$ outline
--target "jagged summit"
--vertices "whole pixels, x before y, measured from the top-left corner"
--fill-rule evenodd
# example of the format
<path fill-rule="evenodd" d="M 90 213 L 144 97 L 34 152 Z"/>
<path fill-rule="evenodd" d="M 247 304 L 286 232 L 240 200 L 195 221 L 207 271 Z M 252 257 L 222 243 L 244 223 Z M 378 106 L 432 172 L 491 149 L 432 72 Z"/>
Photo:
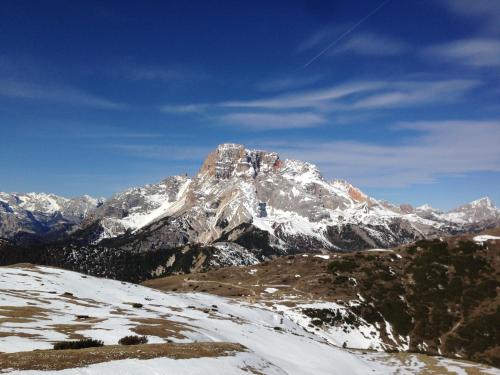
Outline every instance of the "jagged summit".
<path fill-rule="evenodd" d="M 483 197 L 481 198 L 473 201 L 467 204 L 460 206 L 457 208 L 450 211 L 451 212 L 479 211 L 484 210 L 495 210 L 495 207 L 493 203 L 490 199 L 489 197 Z"/>
<path fill-rule="evenodd" d="M 436 209 L 430 205 L 426 203 L 427 204 L 424 204 L 415 208 L 415 210 L 422 211 L 437 211 L 437 209 Z"/>
<path fill-rule="evenodd" d="M 258 150 L 250 150 L 239 144 L 226 143 L 218 146 L 214 151 L 209 154 L 197 175 L 198 178 L 214 177 L 217 179 L 227 179 L 233 176 L 244 177 L 256 177 L 260 171 L 269 171 L 275 168 L 279 165 L 279 157 L 277 153 Z"/>
<path fill-rule="evenodd" d="M 494 223 L 500 220 L 500 211 L 496 208 L 488 197 L 483 197 L 448 212 L 445 216 L 448 219 L 463 223 L 489 222 Z"/>
<path fill-rule="evenodd" d="M 469 203 L 471 206 L 480 207 L 480 206 L 485 207 L 494 207 L 494 205 L 490 198 L 486 196 L 487 197 L 483 197 Z"/>

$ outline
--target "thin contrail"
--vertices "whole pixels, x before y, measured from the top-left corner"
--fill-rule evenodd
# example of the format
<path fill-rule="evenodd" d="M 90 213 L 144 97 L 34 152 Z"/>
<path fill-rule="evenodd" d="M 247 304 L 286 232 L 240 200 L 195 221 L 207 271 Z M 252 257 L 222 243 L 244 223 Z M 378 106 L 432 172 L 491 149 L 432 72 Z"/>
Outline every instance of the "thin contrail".
<path fill-rule="evenodd" d="M 352 32 L 364 22 L 380 10 L 384 6 L 391 0 L 385 0 L 381 3 L 368 14 L 360 20 L 349 29 L 342 34 L 325 48 L 306 63 L 303 67 L 304 68 L 308 67 L 311 64 L 339 42 Z"/>

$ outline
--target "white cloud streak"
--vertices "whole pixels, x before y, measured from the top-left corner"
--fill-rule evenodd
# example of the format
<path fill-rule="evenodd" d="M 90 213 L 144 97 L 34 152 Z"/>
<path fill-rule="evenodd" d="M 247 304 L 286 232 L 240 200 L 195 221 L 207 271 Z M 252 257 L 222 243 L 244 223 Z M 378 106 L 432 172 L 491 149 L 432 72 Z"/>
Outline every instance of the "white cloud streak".
<path fill-rule="evenodd" d="M 500 41 L 495 39 L 465 39 L 429 47 L 423 50 L 422 55 L 428 59 L 435 59 L 452 63 L 466 65 L 476 67 L 500 67 Z"/>
<path fill-rule="evenodd" d="M 328 103 L 348 96 L 354 94 L 372 91 L 379 89 L 385 86 L 385 82 L 355 82 L 326 88 L 299 92 L 267 98 L 254 100 L 242 101 L 232 101 L 220 103 L 221 107 L 240 108 L 282 109 L 301 108 L 320 108 L 325 107 Z"/>
<path fill-rule="evenodd" d="M 350 123 L 356 118 L 366 117 L 366 113 L 397 108 L 414 108 L 422 106 L 452 103 L 464 99 L 470 91 L 480 86 L 482 82 L 475 80 L 413 80 L 402 81 L 367 81 L 349 82 L 329 87 L 312 90 L 294 91 L 285 94 L 275 95 L 268 95 L 258 99 L 225 102 L 210 104 L 165 105 L 160 109 L 166 113 L 181 114 L 202 114 L 206 116 L 211 112 L 208 118 L 215 119 L 224 124 L 242 127 L 247 127 L 252 130 L 290 129 L 305 128 L 323 125 L 327 123 L 327 119 L 333 122 L 332 116 L 337 119 L 336 123 Z"/>
<path fill-rule="evenodd" d="M 441 0 L 440 3 L 447 7 L 451 11 L 460 16 L 477 20 L 480 28 L 484 29 L 484 31 L 496 33 L 500 32 L 500 1 L 496 0 Z"/>
<path fill-rule="evenodd" d="M 404 41 L 394 37 L 374 32 L 360 32 L 344 37 L 337 43 L 323 53 L 329 56 L 336 56 L 344 54 L 354 55 L 375 57 L 392 56 L 401 54 L 407 52 L 410 46 Z M 317 48 L 337 38 L 340 33 L 339 28 L 333 29 L 323 29 L 310 37 L 299 45 L 296 52 L 300 53 Z"/>
<path fill-rule="evenodd" d="M 372 56 L 374 57 L 399 55 L 406 52 L 409 48 L 407 44 L 397 39 L 377 34 L 369 33 L 360 34 L 354 35 L 336 48 L 331 51 L 330 55 L 338 55 L 343 53 L 364 56 Z"/>
<path fill-rule="evenodd" d="M 211 148 L 207 147 L 164 145 L 154 145 L 132 144 L 108 144 L 101 146 L 107 149 L 115 150 L 115 151 L 137 157 L 149 159 L 184 161 L 203 160 L 211 150 Z"/>
<path fill-rule="evenodd" d="M 440 80 L 436 81 L 376 81 L 354 82 L 321 89 L 306 91 L 254 100 L 242 101 L 232 101 L 219 104 L 220 106 L 230 108 L 247 108 L 271 110 L 306 109 L 314 109 L 322 111 L 348 111 L 364 109 L 373 109 L 403 107 L 413 107 L 426 104 L 447 102 L 460 99 L 469 91 L 480 85 L 480 81 L 470 80 Z"/>
<path fill-rule="evenodd" d="M 302 142 L 297 145 L 277 145 L 277 150 L 290 157 L 313 162 L 319 165 L 326 176 L 347 178 L 357 184 L 367 187 L 404 187 L 421 183 L 432 183 L 441 177 L 462 175 L 475 172 L 500 172 L 500 119 L 491 121 L 450 121 L 406 123 L 398 126 L 393 130 L 417 133 L 406 141 L 393 145 L 354 141 L 324 142 Z"/>
<path fill-rule="evenodd" d="M 128 108 L 125 104 L 117 102 L 104 98 L 90 94 L 73 87 L 64 86 L 42 85 L 26 82 L 7 79 L 3 79 L 0 83 L 0 96 L 19 99 L 36 100 L 55 102 L 79 106 L 89 107 L 101 109 L 118 110 L 122 110 Z"/>
<path fill-rule="evenodd" d="M 198 103 L 196 104 L 171 105 L 164 105 L 160 107 L 160 111 L 165 113 L 174 114 L 192 114 L 201 113 L 205 111 L 209 106 L 208 104 Z"/>
<path fill-rule="evenodd" d="M 306 128 L 313 127 L 324 124 L 326 120 L 323 116 L 312 113 L 231 113 L 221 116 L 222 122 L 229 125 L 243 127 L 250 130 L 265 130 L 288 129 Z"/>

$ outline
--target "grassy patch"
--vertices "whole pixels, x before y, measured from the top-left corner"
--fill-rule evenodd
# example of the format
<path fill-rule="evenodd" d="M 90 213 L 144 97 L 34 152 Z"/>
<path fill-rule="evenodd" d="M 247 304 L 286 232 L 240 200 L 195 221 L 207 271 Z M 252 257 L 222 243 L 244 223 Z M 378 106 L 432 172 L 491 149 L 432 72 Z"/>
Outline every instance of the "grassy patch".
<path fill-rule="evenodd" d="M 217 343 L 211 342 L 207 343 L 197 342 L 199 343 L 179 344 L 150 344 L 134 346 L 107 346 L 95 348 L 89 348 L 78 350 L 41 350 L 26 352 L 10 353 L 0 354 L 0 370 L 12 369 L 17 370 L 61 370 L 71 368 L 87 366 L 91 364 L 127 359 L 148 359 L 162 357 L 177 359 L 181 359 L 223 356 L 232 355 L 236 352 L 247 350 L 242 345 L 231 343 Z"/>

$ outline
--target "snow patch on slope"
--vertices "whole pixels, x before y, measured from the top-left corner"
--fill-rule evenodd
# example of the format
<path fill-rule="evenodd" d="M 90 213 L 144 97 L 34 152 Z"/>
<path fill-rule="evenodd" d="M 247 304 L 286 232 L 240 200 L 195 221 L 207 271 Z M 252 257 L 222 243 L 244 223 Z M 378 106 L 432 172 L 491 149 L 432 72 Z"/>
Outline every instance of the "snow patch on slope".
<path fill-rule="evenodd" d="M 352 354 L 324 343 L 318 336 L 305 332 L 302 327 L 286 317 L 282 320 L 280 314 L 252 305 L 206 294 L 190 293 L 186 294 L 166 293 L 140 286 L 112 280 L 94 278 L 73 272 L 45 267 L 27 268 L 4 268 L 0 269 L 0 303 L 4 308 L 8 306 L 26 306 L 26 301 L 32 301 L 39 309 L 46 309 L 47 313 L 35 317 L 29 322 L 10 321 L 1 325 L 0 351 L 12 351 L 11 343 L 17 342 L 16 350 L 31 350 L 35 348 L 47 348 L 54 339 L 63 339 L 55 329 L 58 324 L 77 324 L 75 316 L 83 314 L 101 319 L 91 328 L 75 330 L 83 335 L 101 339 L 107 344 L 115 344 L 120 337 L 133 333 L 129 330 L 138 324 L 133 320 L 139 318 L 166 319 L 187 327 L 181 331 L 185 338 L 172 340 L 186 342 L 201 341 L 238 342 L 247 347 L 254 356 L 268 362 L 285 373 L 330 374 L 334 371 L 341 373 L 360 374 L 372 373 L 376 366 Z M 16 335 L 34 331 L 39 335 L 20 342 Z M 144 308 L 132 308 L 131 302 L 144 303 Z M 73 293 L 73 298 L 64 297 L 62 293 Z M 98 364 L 87 368 L 102 369 Z M 155 341 L 165 341 L 161 338 L 152 336 Z M 211 309 L 213 305 L 217 306 L 216 312 Z"/>

